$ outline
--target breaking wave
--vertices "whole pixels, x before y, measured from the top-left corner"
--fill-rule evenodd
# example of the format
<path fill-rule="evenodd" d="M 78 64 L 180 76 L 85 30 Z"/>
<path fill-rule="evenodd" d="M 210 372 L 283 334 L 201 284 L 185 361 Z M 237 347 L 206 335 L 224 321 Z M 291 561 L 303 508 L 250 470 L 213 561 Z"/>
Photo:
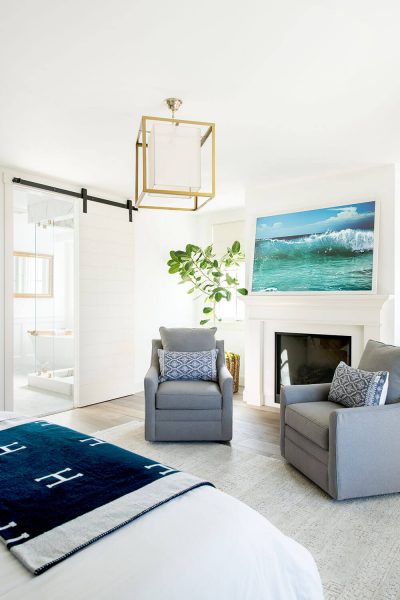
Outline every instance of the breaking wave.
<path fill-rule="evenodd" d="M 260 257 L 271 258 L 293 258 L 299 256 L 311 255 L 332 256 L 350 256 L 373 252 L 374 236 L 373 231 L 363 230 L 344 229 L 340 231 L 330 231 L 319 234 L 314 234 L 293 238 L 258 239 L 256 245 L 256 255 Z"/>

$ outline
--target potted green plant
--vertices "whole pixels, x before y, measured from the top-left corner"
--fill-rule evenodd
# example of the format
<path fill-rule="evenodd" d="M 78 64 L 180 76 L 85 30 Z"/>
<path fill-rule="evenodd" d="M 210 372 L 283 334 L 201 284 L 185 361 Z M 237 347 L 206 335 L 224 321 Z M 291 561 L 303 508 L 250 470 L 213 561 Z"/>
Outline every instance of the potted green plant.
<path fill-rule="evenodd" d="M 203 249 L 193 244 L 187 244 L 185 250 L 171 250 L 168 265 L 170 274 L 178 274 L 180 278 L 180 284 L 189 284 L 190 288 L 186 293 L 191 294 L 198 291 L 197 298 L 203 298 L 204 306 L 202 311 L 204 318 L 200 320 L 200 325 L 206 325 L 212 318 L 215 324 L 216 317 L 216 305 L 223 300 L 230 301 L 234 290 L 244 296 L 248 294 L 248 290 L 240 286 L 239 282 L 234 273 L 235 268 L 245 261 L 245 256 L 238 241 L 235 241 L 226 251 L 224 255 L 218 259 L 213 252 L 213 246 L 209 245 Z"/>
<path fill-rule="evenodd" d="M 209 245 L 203 249 L 193 244 L 187 244 L 185 250 L 170 250 L 169 273 L 179 275 L 181 284 L 187 283 L 190 287 L 186 293 L 191 294 L 198 292 L 196 298 L 202 298 L 204 303 L 203 311 L 203 317 L 200 321 L 200 325 L 205 325 L 212 319 L 214 323 L 218 318 L 216 314 L 217 304 L 223 300 L 230 301 L 232 297 L 232 292 L 236 290 L 239 294 L 246 296 L 248 292 L 247 288 L 240 287 L 240 283 L 235 275 L 235 268 L 245 261 L 245 256 L 238 241 L 235 241 L 226 251 L 224 255 L 218 259 L 213 252 L 213 246 Z M 226 351 L 226 363 L 234 379 L 234 392 L 238 392 L 239 382 L 240 355 Z"/>

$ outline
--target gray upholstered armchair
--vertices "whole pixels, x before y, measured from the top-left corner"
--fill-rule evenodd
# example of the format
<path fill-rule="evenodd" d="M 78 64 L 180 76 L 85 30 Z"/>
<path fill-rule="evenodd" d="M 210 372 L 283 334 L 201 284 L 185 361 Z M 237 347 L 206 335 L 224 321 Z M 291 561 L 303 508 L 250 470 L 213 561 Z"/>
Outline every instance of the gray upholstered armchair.
<path fill-rule="evenodd" d="M 232 439 L 233 382 L 225 363 L 224 341 L 214 341 L 214 346 L 219 350 L 217 360 L 218 381 L 167 381 L 159 383 L 160 370 L 159 365 L 158 350 L 163 348 L 161 340 L 157 339 L 152 341 L 152 350 L 151 365 L 144 379 L 145 399 L 145 438 L 149 441 L 228 441 Z M 207 348 L 202 348 L 190 341 L 194 331 L 182 329 L 179 333 L 181 343 L 183 335 L 183 343 L 186 351 L 194 351 Z"/>
<path fill-rule="evenodd" d="M 358 367 L 366 371 L 389 371 L 389 385 L 386 405 L 345 408 L 328 400 L 330 384 L 284 386 L 281 395 L 281 454 L 294 466 L 334 498 L 339 500 L 360 497 L 400 492 L 400 348 L 369 340 Z"/>

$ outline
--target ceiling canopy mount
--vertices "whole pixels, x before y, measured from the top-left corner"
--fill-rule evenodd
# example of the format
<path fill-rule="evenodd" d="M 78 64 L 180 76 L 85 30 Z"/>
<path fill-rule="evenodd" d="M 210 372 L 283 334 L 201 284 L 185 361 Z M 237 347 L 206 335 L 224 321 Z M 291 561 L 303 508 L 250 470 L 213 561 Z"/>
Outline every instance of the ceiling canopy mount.
<path fill-rule="evenodd" d="M 171 97 L 166 99 L 165 98 L 165 103 L 169 109 L 170 110 L 171 110 L 173 120 L 175 118 L 175 114 L 179 109 L 181 106 L 183 102 L 181 99 L 175 97 Z"/>

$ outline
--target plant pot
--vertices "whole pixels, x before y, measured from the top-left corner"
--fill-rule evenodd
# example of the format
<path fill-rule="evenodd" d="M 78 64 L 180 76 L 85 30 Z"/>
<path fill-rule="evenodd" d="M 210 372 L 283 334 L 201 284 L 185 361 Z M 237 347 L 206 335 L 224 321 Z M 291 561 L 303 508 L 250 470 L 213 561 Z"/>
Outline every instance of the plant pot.
<path fill-rule="evenodd" d="M 239 384 L 240 362 L 240 355 L 230 352 L 225 352 L 226 363 L 227 367 L 233 378 L 233 393 L 237 393 L 239 389 Z"/>

